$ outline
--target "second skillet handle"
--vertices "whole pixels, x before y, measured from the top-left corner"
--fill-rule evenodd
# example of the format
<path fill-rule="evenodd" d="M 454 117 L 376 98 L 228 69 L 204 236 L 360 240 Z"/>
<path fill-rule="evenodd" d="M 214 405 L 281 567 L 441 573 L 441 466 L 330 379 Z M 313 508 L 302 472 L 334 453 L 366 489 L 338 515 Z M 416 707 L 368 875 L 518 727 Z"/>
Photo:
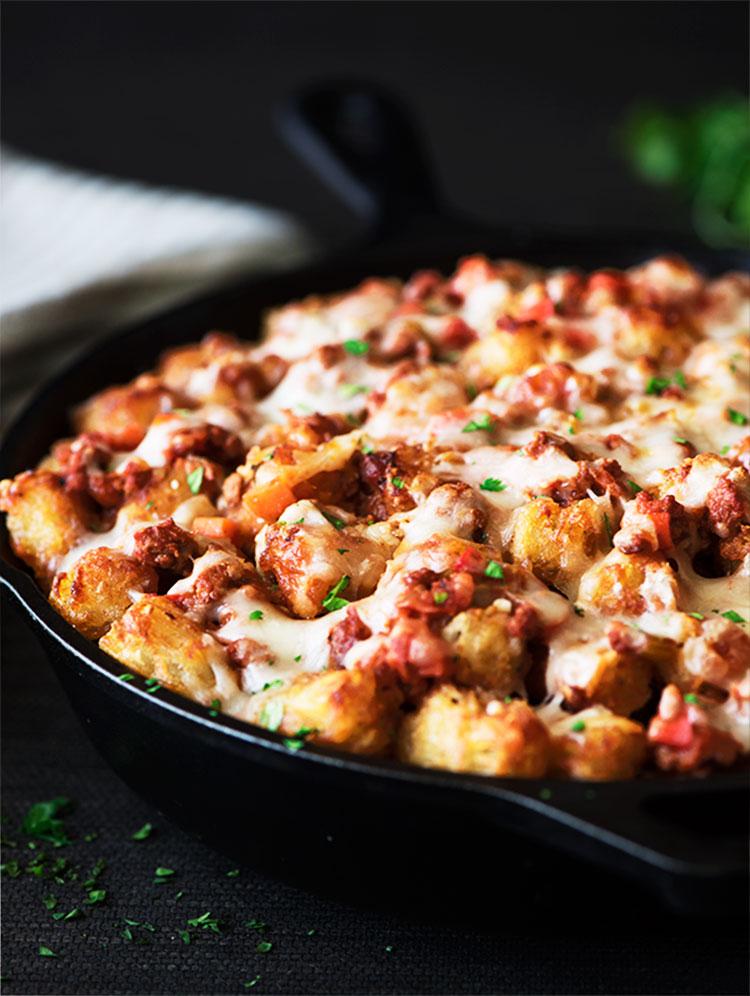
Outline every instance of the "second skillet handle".
<path fill-rule="evenodd" d="M 347 203 L 368 225 L 372 239 L 382 239 L 407 227 L 414 218 L 439 214 L 431 172 L 419 137 L 406 112 L 392 96 L 370 84 L 315 85 L 291 99 L 281 111 L 280 124 L 284 137 L 330 189 Z"/>

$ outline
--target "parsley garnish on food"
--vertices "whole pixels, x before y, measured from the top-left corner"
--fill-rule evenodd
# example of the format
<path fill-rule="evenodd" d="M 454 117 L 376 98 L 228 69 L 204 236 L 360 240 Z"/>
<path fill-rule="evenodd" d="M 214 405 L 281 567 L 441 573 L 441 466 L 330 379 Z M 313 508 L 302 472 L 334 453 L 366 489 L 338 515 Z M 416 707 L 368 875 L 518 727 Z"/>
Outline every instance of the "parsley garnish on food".
<path fill-rule="evenodd" d="M 612 547 L 613 544 L 613 538 L 611 526 L 609 518 L 607 512 L 603 513 L 603 518 L 605 529 L 609 542 Z"/>
<path fill-rule="evenodd" d="M 702 614 L 698 612 L 691 612 L 686 614 L 698 620 L 704 620 L 705 616 Z"/>
<path fill-rule="evenodd" d="M 348 588 L 350 583 L 350 579 L 348 575 L 343 575 L 341 579 L 333 586 L 324 599 L 322 603 L 322 608 L 329 612 L 343 608 L 349 604 L 349 600 L 339 597 L 340 593 Z"/>
<path fill-rule="evenodd" d="M 284 712 L 284 703 L 278 699 L 274 699 L 265 704 L 261 712 L 260 719 L 260 724 L 273 733 L 277 731 L 281 723 Z"/>
<path fill-rule="evenodd" d="M 442 604 L 446 601 L 448 597 L 448 593 L 444 591 L 436 591 L 433 595 L 434 603 L 438 605 Z"/>
<path fill-rule="evenodd" d="M 504 579 L 504 573 L 501 564 L 494 560 L 490 560 L 485 570 L 485 575 L 489 577 L 500 579 Z"/>
<path fill-rule="evenodd" d="M 742 413 L 731 408 L 727 408 L 726 410 L 729 420 L 735 424 L 742 426 L 747 425 L 750 419 Z"/>
<path fill-rule="evenodd" d="M 199 492 L 203 483 L 204 473 L 204 467 L 201 465 L 187 475 L 186 481 L 191 492 L 196 496 Z"/>
<path fill-rule="evenodd" d="M 580 421 L 584 420 L 583 419 L 583 413 L 581 408 L 579 407 L 572 413 L 574 418 L 575 418 Z"/>
<path fill-rule="evenodd" d="M 329 523 L 330 523 L 338 530 L 342 530 L 346 524 L 343 520 L 337 517 L 326 512 L 321 510 L 323 515 Z"/>
<path fill-rule="evenodd" d="M 52 842 L 56 848 L 70 843 L 65 830 L 63 820 L 56 816 L 69 805 L 69 799 L 62 797 L 58 797 L 49 801 L 37 803 L 31 807 L 20 829 L 25 834 Z"/>
<path fill-rule="evenodd" d="M 265 922 L 254 919 L 245 922 L 244 926 L 251 930 L 256 930 L 261 933 L 263 933 L 267 925 Z"/>
<path fill-rule="evenodd" d="M 506 489 L 507 485 L 503 483 L 498 479 L 490 477 L 484 480 L 480 485 L 480 490 L 483 490 L 493 492 L 500 492 Z"/>
<path fill-rule="evenodd" d="M 349 552 L 351 552 L 346 548 L 337 548 L 337 552 L 341 555 L 343 555 Z"/>
<path fill-rule="evenodd" d="M 369 388 L 365 385 L 361 385 L 349 383 L 344 383 L 339 386 L 339 393 L 346 399 L 352 398 L 359 394 L 368 392 Z"/>
<path fill-rule="evenodd" d="M 132 835 L 131 839 L 139 841 L 147 839 L 150 835 L 153 829 L 152 824 L 147 823 L 134 833 Z"/>
<path fill-rule="evenodd" d="M 689 445 L 688 441 L 686 438 L 682 437 L 673 437 L 673 441 L 679 444 L 685 445 Z"/>
<path fill-rule="evenodd" d="M 684 375 L 682 371 L 679 370 L 674 373 L 674 380 L 677 385 L 684 390 L 687 390 L 688 386 Z"/>
<path fill-rule="evenodd" d="M 581 617 L 585 616 L 584 615 L 584 609 L 579 605 L 574 605 L 573 607 L 575 614 Z"/>
<path fill-rule="evenodd" d="M 253 610 L 248 616 L 249 620 L 261 620 L 263 617 L 263 612 L 260 610 Z"/>
<path fill-rule="evenodd" d="M 636 494 L 642 492 L 643 490 L 637 483 L 631 480 L 628 480 L 628 483 L 632 489 Z"/>
<path fill-rule="evenodd" d="M 720 455 L 724 455 L 728 452 L 730 448 L 730 444 L 725 444 L 720 450 Z"/>
<path fill-rule="evenodd" d="M 646 394 L 651 395 L 660 396 L 670 385 L 670 378 L 654 377 L 652 376 L 649 380 L 646 387 Z"/>
<path fill-rule="evenodd" d="M 688 693 L 684 695 L 684 701 L 691 704 L 698 704 L 698 700 L 697 696 L 693 693 Z"/>
<path fill-rule="evenodd" d="M 272 688 L 279 687 L 283 687 L 283 681 L 280 679 L 276 679 L 270 682 L 266 682 L 263 686 L 262 691 L 265 691 Z"/>
<path fill-rule="evenodd" d="M 367 353 L 370 347 L 369 344 L 361 340 L 350 339 L 343 342 L 343 344 L 345 349 L 352 355 L 362 355 Z"/>
<path fill-rule="evenodd" d="M 402 478 L 398 476 L 394 476 L 392 479 L 392 485 L 398 489 L 402 489 L 404 486 L 404 482 Z"/>
<path fill-rule="evenodd" d="M 373 444 L 367 441 L 363 441 L 361 444 L 361 452 L 367 455 L 373 453 L 375 448 Z"/>
<path fill-rule="evenodd" d="M 581 719 L 577 720 L 571 725 L 570 730 L 573 732 L 581 732 L 585 730 L 585 722 Z"/>
<path fill-rule="evenodd" d="M 740 614 L 733 610 L 728 610 L 720 614 L 725 618 L 736 623 L 742 623 L 747 622 Z"/>
<path fill-rule="evenodd" d="M 493 426 L 490 415 L 486 413 L 477 419 L 471 421 L 463 427 L 462 431 L 463 433 L 483 430 L 491 430 Z"/>
<path fill-rule="evenodd" d="M 299 662 L 301 660 L 302 654 L 295 656 L 294 659 L 295 662 Z"/>

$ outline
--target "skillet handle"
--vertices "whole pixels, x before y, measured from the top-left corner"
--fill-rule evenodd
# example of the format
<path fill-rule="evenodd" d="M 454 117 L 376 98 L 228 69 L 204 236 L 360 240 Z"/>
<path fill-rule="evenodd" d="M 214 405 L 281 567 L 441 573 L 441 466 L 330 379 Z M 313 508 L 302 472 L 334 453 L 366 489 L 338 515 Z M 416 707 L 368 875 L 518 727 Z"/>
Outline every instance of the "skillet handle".
<path fill-rule="evenodd" d="M 437 216 L 439 208 L 430 168 L 419 136 L 404 108 L 388 93 L 369 83 L 344 83 L 314 86 L 293 97 L 279 110 L 278 121 L 282 136 L 333 193 L 338 195 L 369 227 L 371 238 L 380 240 L 409 227 L 414 219 Z"/>

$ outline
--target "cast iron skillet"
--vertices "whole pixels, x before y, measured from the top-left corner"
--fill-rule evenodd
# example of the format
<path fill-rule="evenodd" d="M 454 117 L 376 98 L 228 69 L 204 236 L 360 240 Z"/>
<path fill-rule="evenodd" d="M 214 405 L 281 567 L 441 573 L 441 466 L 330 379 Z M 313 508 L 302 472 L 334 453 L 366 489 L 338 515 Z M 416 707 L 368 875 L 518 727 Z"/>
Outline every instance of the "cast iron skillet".
<path fill-rule="evenodd" d="M 674 910 L 703 913 L 725 912 L 743 902 L 747 869 L 747 776 L 741 772 L 719 773 L 705 779 L 655 777 L 615 784 L 496 779 L 414 768 L 387 760 L 363 758 L 311 745 L 296 753 L 284 746 L 283 737 L 209 711 L 165 689 L 150 695 L 140 677 L 127 683 L 118 679 L 124 668 L 80 635 L 53 611 L 25 568 L 13 557 L 2 527 L 2 586 L 19 601 L 93 743 L 123 779 L 171 818 L 237 858 L 292 881 L 356 899 L 382 900 L 402 910 L 413 901 L 437 908 L 456 897 L 519 896 L 550 873 L 566 894 L 566 910 L 581 891 L 582 860 L 600 869 L 584 878 L 587 898 L 598 885 L 606 903 L 612 894 L 611 871 L 649 886 Z M 440 212 L 418 142 L 401 111 L 385 96 L 360 87 L 317 89 L 286 110 L 283 126 L 296 147 L 370 224 L 365 246 L 298 272 L 248 282 L 199 299 L 107 338 L 41 390 L 9 430 L 0 453 L 0 476 L 7 477 L 35 464 L 63 433 L 70 408 L 104 386 L 125 381 L 153 365 L 161 351 L 220 327 L 253 338 L 263 309 L 306 295 L 346 289 L 370 274 L 406 276 L 422 267 L 451 268 L 459 256 L 477 250 L 551 265 L 628 266 L 666 248 L 654 239 L 635 247 L 617 242 L 535 241 L 521 233 L 494 233 L 454 221 Z M 743 264 L 735 255 L 682 249 L 691 261 L 714 273 Z"/>

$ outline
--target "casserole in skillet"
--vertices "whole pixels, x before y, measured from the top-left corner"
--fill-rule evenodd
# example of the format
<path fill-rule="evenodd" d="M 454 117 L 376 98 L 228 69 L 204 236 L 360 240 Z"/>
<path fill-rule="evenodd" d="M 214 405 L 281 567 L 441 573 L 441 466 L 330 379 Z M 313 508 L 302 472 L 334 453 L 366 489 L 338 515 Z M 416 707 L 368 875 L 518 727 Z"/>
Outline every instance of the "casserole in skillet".
<path fill-rule="evenodd" d="M 312 298 L 270 312 L 260 346 L 219 334 L 167 353 L 153 373 L 96 395 L 76 412 L 78 436 L 58 443 L 39 467 L 0 484 L 14 552 L 31 566 L 55 608 L 77 629 L 156 687 L 170 687 L 221 713 L 282 732 L 291 751 L 311 742 L 464 772 L 522 777 L 629 778 L 644 770 L 699 771 L 735 764 L 748 748 L 749 489 L 747 279 L 734 273 L 709 282 L 681 260 L 660 258 L 626 272 L 550 270 L 472 256 L 449 277 L 423 270 L 406 282 L 375 279 L 331 298 Z"/>

